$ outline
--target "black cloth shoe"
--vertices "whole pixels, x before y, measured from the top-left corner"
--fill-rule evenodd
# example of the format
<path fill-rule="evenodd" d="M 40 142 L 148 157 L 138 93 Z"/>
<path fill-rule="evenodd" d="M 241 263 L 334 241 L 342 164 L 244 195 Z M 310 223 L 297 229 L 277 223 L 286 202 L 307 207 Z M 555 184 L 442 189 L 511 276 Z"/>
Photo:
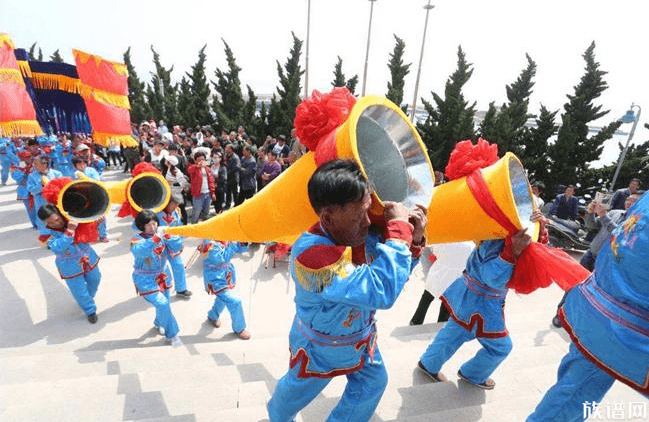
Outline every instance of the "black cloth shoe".
<path fill-rule="evenodd" d="M 92 324 L 94 324 L 96 323 L 98 319 L 96 313 L 93 313 L 87 316 L 88 321 Z"/>
<path fill-rule="evenodd" d="M 557 328 L 562 328 L 562 324 L 560 318 L 557 316 L 559 315 L 555 315 L 552 320 L 552 325 Z"/>
<path fill-rule="evenodd" d="M 185 298 L 189 299 L 192 294 L 192 292 L 188 290 L 184 290 L 184 291 L 177 292 L 176 294 Z"/>

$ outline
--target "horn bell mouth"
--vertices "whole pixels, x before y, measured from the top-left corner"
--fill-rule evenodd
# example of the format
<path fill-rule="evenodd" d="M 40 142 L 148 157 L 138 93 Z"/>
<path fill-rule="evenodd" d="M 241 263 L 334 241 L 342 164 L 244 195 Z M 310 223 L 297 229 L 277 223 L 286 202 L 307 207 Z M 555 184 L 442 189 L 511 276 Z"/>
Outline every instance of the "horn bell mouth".
<path fill-rule="evenodd" d="M 379 104 L 370 105 L 361 111 L 355 126 L 356 147 L 359 160 L 368 179 L 372 184 L 377 197 L 381 202 L 386 201 L 400 202 L 410 209 L 419 203 L 427 207 L 431 201 L 434 184 L 434 174 L 424 145 L 414 127 L 400 109 L 386 99 Z"/>
<path fill-rule="evenodd" d="M 133 178 L 129 185 L 127 192 L 127 198 L 133 208 L 138 212 L 148 208 L 154 212 L 160 212 L 167 204 L 171 196 L 171 190 L 167 181 L 162 175 L 150 172 L 148 173 L 143 173 Z"/>
<path fill-rule="evenodd" d="M 532 236 L 533 241 L 538 238 L 539 231 L 539 227 L 538 223 L 532 222 L 530 219 L 534 211 L 534 202 L 530 185 L 522 163 L 511 153 L 508 162 L 508 170 L 514 203 L 519 220 L 522 229 L 527 229 L 527 233 Z"/>
<path fill-rule="evenodd" d="M 66 185 L 59 195 L 58 204 L 58 208 L 66 218 L 76 220 L 82 223 L 92 222 L 97 220 L 103 216 L 108 210 L 110 205 L 110 199 L 108 193 L 105 188 L 98 183 L 93 181 L 79 180 Z"/>

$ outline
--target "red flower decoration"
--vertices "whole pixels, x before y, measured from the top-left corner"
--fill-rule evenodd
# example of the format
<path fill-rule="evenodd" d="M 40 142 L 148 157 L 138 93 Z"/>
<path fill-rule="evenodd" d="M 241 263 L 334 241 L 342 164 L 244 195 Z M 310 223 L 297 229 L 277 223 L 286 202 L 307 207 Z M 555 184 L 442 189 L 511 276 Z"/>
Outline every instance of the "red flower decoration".
<path fill-rule="evenodd" d="M 140 162 L 133 168 L 132 172 L 132 176 L 134 177 L 142 173 L 149 172 L 158 173 L 156 174 L 161 174 L 160 170 L 152 164 L 149 162 Z"/>
<path fill-rule="evenodd" d="M 314 90 L 311 96 L 303 100 L 297 107 L 294 122 L 297 136 L 304 145 L 312 151 L 315 151 L 320 140 L 343 123 L 347 118 L 357 99 L 344 87 L 336 87 L 329 93 L 323 94 L 316 90 Z"/>
<path fill-rule="evenodd" d="M 472 173 L 473 171 L 487 167 L 498 161 L 498 145 L 492 144 L 480 137 L 475 145 L 469 140 L 462 141 L 457 144 L 451 154 L 445 173 L 449 180 L 453 180 L 464 177 Z"/>
<path fill-rule="evenodd" d="M 60 178 L 56 178 L 48 182 L 43 188 L 42 195 L 50 204 L 57 205 L 59 193 L 68 183 L 72 182 L 72 179 L 68 177 L 64 177 Z"/>

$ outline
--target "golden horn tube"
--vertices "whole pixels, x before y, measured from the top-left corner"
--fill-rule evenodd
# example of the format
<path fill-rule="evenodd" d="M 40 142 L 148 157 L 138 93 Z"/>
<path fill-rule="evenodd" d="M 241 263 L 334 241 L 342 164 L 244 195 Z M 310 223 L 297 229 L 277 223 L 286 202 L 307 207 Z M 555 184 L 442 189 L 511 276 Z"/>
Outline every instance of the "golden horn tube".
<path fill-rule="evenodd" d="M 427 238 L 428 243 L 438 244 L 472 240 L 477 241 L 489 239 L 505 238 L 509 233 L 494 220 L 485 213 L 467 186 L 466 178 L 460 178 L 435 187 L 428 213 Z M 539 225 L 531 222 L 530 218 L 533 210 L 533 202 L 531 189 L 522 165 L 514 154 L 508 153 L 496 163 L 482 170 L 482 173 L 492 197 L 511 222 L 519 229 L 526 228 L 534 241 L 539 238 Z"/>
<path fill-rule="evenodd" d="M 259 242 L 274 241 L 291 244 L 305 231 L 318 221 L 318 217 L 313 210 L 308 199 L 307 186 L 308 180 L 317 168 L 313 152 L 309 152 L 298 160 L 285 171 L 251 198 L 240 205 L 201 223 L 183 226 L 165 228 L 166 232 L 173 235 L 178 235 L 225 241 Z"/>
<path fill-rule="evenodd" d="M 130 179 L 118 182 L 114 182 L 102 183 L 107 191 L 110 198 L 110 202 L 120 204 L 128 201 L 133 209 L 139 212 L 144 209 L 150 209 L 155 212 L 161 211 L 167 204 L 171 196 L 171 190 L 167 181 L 161 174 L 150 172 L 144 172 Z"/>

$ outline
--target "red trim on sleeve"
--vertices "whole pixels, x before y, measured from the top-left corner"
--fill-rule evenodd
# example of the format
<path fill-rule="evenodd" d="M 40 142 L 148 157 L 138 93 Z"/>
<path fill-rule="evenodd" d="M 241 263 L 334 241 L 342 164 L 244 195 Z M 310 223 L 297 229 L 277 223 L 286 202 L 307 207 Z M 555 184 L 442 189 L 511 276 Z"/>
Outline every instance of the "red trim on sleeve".
<path fill-rule="evenodd" d="M 516 257 L 513 252 L 512 247 L 512 238 L 510 234 L 505 240 L 505 244 L 502 251 L 500 255 L 501 259 L 502 259 L 512 264 L 515 264 L 516 258 Z"/>
<path fill-rule="evenodd" d="M 391 239 L 398 239 L 404 241 L 409 245 L 412 245 L 414 227 L 408 222 L 400 220 L 392 220 L 387 222 L 385 230 L 385 236 L 386 240 Z"/>

